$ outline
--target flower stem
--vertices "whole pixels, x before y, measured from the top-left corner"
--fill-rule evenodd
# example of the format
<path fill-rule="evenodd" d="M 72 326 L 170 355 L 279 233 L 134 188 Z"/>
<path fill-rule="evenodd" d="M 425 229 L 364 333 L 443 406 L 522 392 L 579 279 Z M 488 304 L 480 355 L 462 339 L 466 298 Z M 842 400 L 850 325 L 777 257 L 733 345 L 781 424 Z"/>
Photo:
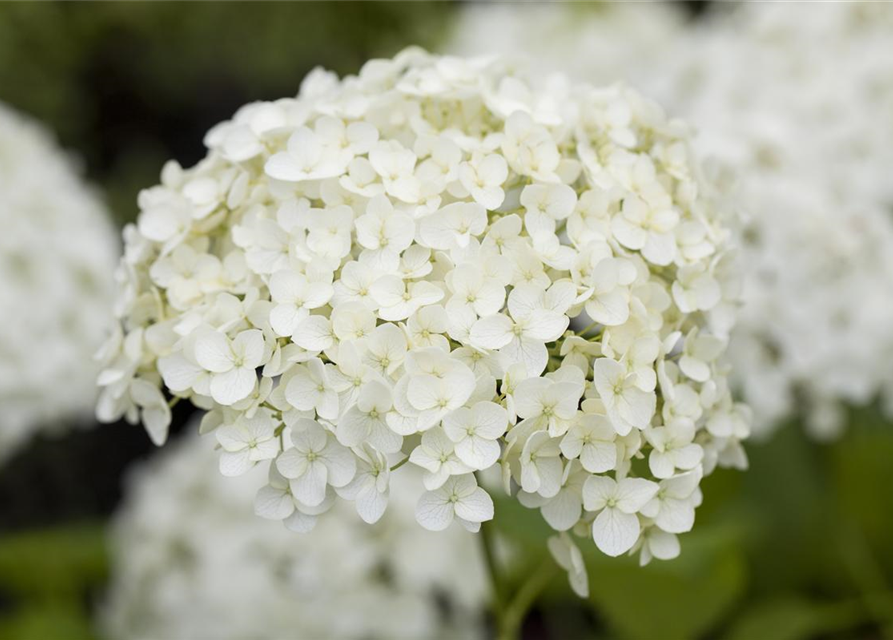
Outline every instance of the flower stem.
<path fill-rule="evenodd" d="M 480 534 L 486 564 L 492 587 L 492 611 L 495 622 L 497 640 L 518 640 L 523 622 L 536 599 L 551 580 L 557 567 L 548 555 L 544 561 L 509 599 L 504 592 L 504 586 L 501 579 L 495 554 L 493 521 L 482 522 Z"/>
<path fill-rule="evenodd" d="M 486 566 L 490 579 L 492 591 L 492 605 L 494 616 L 497 622 L 497 627 L 500 626 L 503 613 L 503 605 L 502 586 L 495 553 L 495 543 L 493 527 L 493 520 L 482 522 L 480 533 L 480 537 Z"/>
<path fill-rule="evenodd" d="M 389 470 L 392 472 L 398 469 L 408 462 L 410 458 L 411 457 L 407 456 L 406 457 L 397 463 L 395 465 L 391 466 Z"/>
<path fill-rule="evenodd" d="M 520 637 L 522 624 L 533 604 L 554 576 L 556 565 L 548 555 L 543 562 L 520 587 L 505 610 L 499 635 L 499 640 L 515 640 Z"/>
<path fill-rule="evenodd" d="M 576 334 L 581 337 L 585 337 L 585 334 L 595 328 L 599 323 L 598 321 L 594 321 Z"/>

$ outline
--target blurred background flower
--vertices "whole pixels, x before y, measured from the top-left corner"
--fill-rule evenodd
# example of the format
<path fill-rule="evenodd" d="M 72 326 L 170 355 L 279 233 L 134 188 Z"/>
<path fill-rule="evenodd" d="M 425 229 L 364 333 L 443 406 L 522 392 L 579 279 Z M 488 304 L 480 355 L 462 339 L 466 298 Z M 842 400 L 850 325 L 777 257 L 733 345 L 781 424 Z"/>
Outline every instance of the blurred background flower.
<path fill-rule="evenodd" d="M 699 129 L 698 148 L 724 177 L 729 200 L 748 220 L 742 259 L 749 273 L 744 289 L 747 302 L 730 348 L 734 379 L 755 413 L 754 433 L 764 435 L 795 415 L 805 416 L 807 429 L 819 439 L 837 436 L 845 426 L 845 404 L 865 406 L 879 398 L 892 417 L 893 371 L 893 297 L 880 293 L 893 291 L 893 190 L 887 177 L 893 162 L 893 46 L 893 9 L 882 3 L 843 2 L 820 5 L 722 3 L 688 24 L 672 5 L 627 4 L 551 6 L 471 5 L 464 10 L 449 48 L 462 53 L 505 51 L 530 57 L 544 73 L 559 68 L 592 81 L 626 81 L 643 89 Z"/>
<path fill-rule="evenodd" d="M 0 252 L 0 316 L 4 327 L 0 336 L 0 464 L 10 458 L 37 429 L 59 429 L 65 422 L 89 422 L 96 396 L 95 379 L 99 369 L 92 356 L 109 332 L 108 308 L 114 297 L 114 270 L 120 248 L 117 233 L 98 194 L 82 182 L 76 160 L 58 147 L 50 132 L 32 120 L 0 103 Z"/>
<path fill-rule="evenodd" d="M 597 84 L 625 78 L 670 106 L 669 112 L 699 124 L 702 148 L 718 158 L 718 170 L 736 177 L 735 201 L 752 222 L 747 262 L 762 276 L 741 357 L 756 374 L 739 382 L 763 413 L 766 442 L 749 447 L 750 474 L 714 473 L 703 488 L 712 497 L 698 512 L 698 523 L 680 559 L 639 569 L 634 560 L 588 555 L 591 598 L 580 603 L 557 571 L 523 627 L 526 638 L 893 638 L 893 517 L 888 490 L 893 486 L 893 426 L 876 397 L 890 386 L 890 160 L 893 143 L 890 66 L 893 7 L 884 3 L 749 5 L 741 11 L 725 3 L 480 6 L 421 2 L 396 3 L 6 4 L 0 5 L 0 100 L 47 123 L 66 148 L 82 158 L 88 181 L 103 188 L 118 226 L 135 218 L 137 189 L 155 182 L 167 157 L 189 167 L 203 155 L 202 134 L 248 101 L 295 94 L 301 78 L 317 64 L 341 73 L 355 72 L 366 58 L 392 55 L 409 43 L 437 50 L 490 51 L 506 42 L 537 57 L 539 68 L 566 70 Z M 0 466 L 0 637 L 13 639 L 117 637 L 95 622 L 126 589 L 125 563 L 111 569 L 104 525 L 121 502 L 124 468 L 154 452 L 144 433 L 120 424 L 50 438 L 40 435 Z M 549 563 L 542 544 L 550 532 L 538 515 L 509 500 L 497 501 L 500 534 L 517 550 L 505 572 L 509 584 Z M 31 292 L 18 303 L 52 309 L 44 293 Z M 173 409 L 174 438 L 190 418 L 182 404 Z M 6 322 L 0 343 L 31 340 Z M 838 437 L 826 444 L 806 435 L 805 423 Z M 46 168 L 42 176 L 45 198 L 51 190 Z M 120 549 L 122 523 L 111 547 Z M 499 19 L 484 21 L 485 8 Z"/>
<path fill-rule="evenodd" d="M 482 638 L 487 594 L 480 549 L 474 536 L 460 527 L 438 535 L 420 528 L 414 520 L 415 503 L 423 490 L 420 473 L 409 467 L 391 483 L 390 509 L 373 528 L 362 521 L 351 506 L 341 501 L 308 535 L 297 534 L 278 524 L 258 519 L 251 509 L 255 493 L 267 483 L 264 469 L 257 468 L 239 480 L 219 475 L 217 454 L 197 435 L 198 423 L 191 424 L 191 434 L 132 474 L 126 501 L 116 519 L 112 539 L 113 572 L 102 616 L 106 636 L 121 639 L 192 638 L 234 639 L 291 637 L 352 639 L 425 638 Z"/>

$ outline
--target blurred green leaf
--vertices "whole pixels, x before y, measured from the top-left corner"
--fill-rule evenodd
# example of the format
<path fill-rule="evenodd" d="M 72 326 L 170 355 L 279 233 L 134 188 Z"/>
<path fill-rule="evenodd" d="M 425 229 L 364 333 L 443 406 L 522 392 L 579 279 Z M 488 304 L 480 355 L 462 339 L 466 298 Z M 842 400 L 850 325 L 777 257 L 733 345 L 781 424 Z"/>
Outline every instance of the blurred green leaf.
<path fill-rule="evenodd" d="M 811 602 L 795 596 L 790 596 L 755 606 L 739 619 L 727 637 L 727 640 L 752 640 L 756 638 L 763 640 L 802 640 L 848 628 L 859 621 L 863 614 L 857 603 L 821 604 Z"/>
<path fill-rule="evenodd" d="M 90 586 L 102 584 L 106 577 L 108 565 L 103 529 L 98 525 L 84 524 L 44 530 L 19 532 L 0 537 L 0 591 L 24 599 L 78 599 Z"/>
<path fill-rule="evenodd" d="M 0 618 L 0 637 L 4 640 L 93 640 L 95 636 L 91 629 L 90 621 L 85 608 L 70 604 L 46 603 L 17 610 L 14 615 Z"/>
<path fill-rule="evenodd" d="M 593 547 L 585 544 L 584 551 L 590 575 L 591 603 L 620 637 L 635 640 L 681 640 L 700 636 L 715 627 L 728 612 L 745 589 L 746 573 L 744 559 L 736 543 L 736 537 L 727 531 L 713 529 L 709 531 L 701 530 L 683 537 L 684 551 L 678 559 L 667 562 L 655 561 L 645 567 L 639 567 L 636 558 L 611 559 L 601 554 Z"/>

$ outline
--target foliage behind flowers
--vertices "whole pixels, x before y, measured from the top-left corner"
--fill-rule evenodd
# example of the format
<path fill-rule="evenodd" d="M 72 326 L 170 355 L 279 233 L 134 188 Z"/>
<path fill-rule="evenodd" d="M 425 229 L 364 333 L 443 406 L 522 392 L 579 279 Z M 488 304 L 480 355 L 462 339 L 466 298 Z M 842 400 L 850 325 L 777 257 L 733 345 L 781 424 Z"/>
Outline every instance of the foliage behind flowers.
<path fill-rule="evenodd" d="M 450 3 L 353 2 L 332 7 L 324 3 L 274 3 L 262 6 L 249 3 L 207 3 L 191 6 L 145 3 L 80 5 L 63 3 L 0 4 L 0 87 L 3 100 L 37 117 L 57 132 L 64 147 L 76 149 L 85 160 L 91 182 L 102 186 L 114 218 L 123 225 L 136 217 L 135 197 L 139 189 L 157 179 L 158 167 L 171 157 L 190 164 L 202 156 L 201 134 L 247 100 L 290 94 L 303 76 L 319 63 L 343 73 L 357 68 L 371 56 L 392 55 L 411 42 L 433 47 L 458 7 Z M 298 39 L 294 29 L 303 29 Z"/>
<path fill-rule="evenodd" d="M 4 408 L 0 426 L 0 461 L 5 459 L 37 429 L 63 420 L 88 416 L 96 395 L 92 381 L 98 369 L 91 358 L 109 328 L 107 309 L 113 298 L 114 284 L 112 276 L 118 245 L 107 212 L 97 196 L 82 183 L 71 160 L 38 124 L 0 103 L 0 263 L 0 315 L 5 323 L 0 338 L 0 403 Z"/>
<path fill-rule="evenodd" d="M 196 434 L 190 436 L 133 476 L 127 501 L 118 516 L 113 537 L 112 578 L 102 612 L 104 633 L 110 638 L 283 638 L 475 638 L 482 633 L 485 582 L 478 547 L 469 533 L 457 528 L 442 537 L 416 527 L 413 516 L 414 502 L 423 490 L 418 471 L 406 469 L 407 474 L 394 479 L 391 510 L 374 528 L 363 523 L 346 503 L 338 504 L 311 534 L 301 538 L 256 518 L 251 512 L 251 496 L 266 480 L 260 468 L 237 480 L 222 477 L 216 472 L 217 456 Z"/>
<path fill-rule="evenodd" d="M 494 515 L 492 500 L 474 474 L 500 465 L 506 491 L 518 491 L 523 504 L 539 508 L 553 529 L 591 535 L 599 549 L 612 556 L 639 549 L 642 561 L 678 555 L 676 535 L 690 529 L 701 498 L 698 481 L 718 464 L 742 467 L 747 463 L 739 441 L 748 434 L 748 410 L 732 402 L 720 358 L 736 307 L 737 283 L 724 216 L 689 152 L 687 127 L 665 118 L 659 107 L 621 85 L 600 89 L 552 78 L 547 91 L 534 88 L 499 59 L 444 58 L 410 48 L 391 60 L 374 60 L 343 81 L 319 69 L 306 77 L 298 98 L 248 105 L 207 134 L 208 157 L 189 171 L 168 163 L 159 186 L 141 192 L 138 225 L 126 228 L 119 303 L 120 331 L 109 344 L 99 412 L 104 419 L 142 419 L 154 441 L 165 441 L 170 412 L 162 388 L 209 411 L 201 426 L 222 445 L 220 471 L 238 476 L 269 460 L 269 483 L 256 496 L 257 513 L 306 532 L 340 499 L 352 500 L 364 521 L 376 522 L 387 508 L 390 476 L 407 462 L 426 470 L 415 516 L 426 529 L 443 530 L 456 520 L 473 532 Z M 551 544 L 580 592 L 585 592 L 577 548 L 565 534 Z"/>

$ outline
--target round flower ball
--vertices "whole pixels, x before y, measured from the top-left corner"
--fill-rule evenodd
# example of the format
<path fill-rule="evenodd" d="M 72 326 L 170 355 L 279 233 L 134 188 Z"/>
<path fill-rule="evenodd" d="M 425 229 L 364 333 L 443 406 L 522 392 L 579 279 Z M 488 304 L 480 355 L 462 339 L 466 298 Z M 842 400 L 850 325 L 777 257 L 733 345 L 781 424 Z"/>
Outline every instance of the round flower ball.
<path fill-rule="evenodd" d="M 119 300 L 121 331 L 110 346 L 100 406 L 111 416 L 140 417 L 157 443 L 166 439 L 170 402 L 185 398 L 208 411 L 200 429 L 220 445 L 220 472 L 236 477 L 262 464 L 270 478 L 255 498 L 257 514 L 306 533 L 341 499 L 352 502 L 363 521 L 376 523 L 388 507 L 390 481 L 409 465 L 424 470 L 415 518 L 426 529 L 443 530 L 455 523 L 475 532 L 495 515 L 494 502 L 476 475 L 497 467 L 506 493 L 541 511 L 554 530 L 579 532 L 611 556 L 639 550 L 644 561 L 678 554 L 677 534 L 692 528 L 700 478 L 719 464 L 743 467 L 749 414 L 730 394 L 721 358 L 737 304 L 738 286 L 727 220 L 691 155 L 686 126 L 666 118 L 659 107 L 621 84 L 600 89 L 553 78 L 541 89 L 499 58 L 453 59 L 410 48 L 391 60 L 373 60 L 344 80 L 317 70 L 304 80 L 298 97 L 248 105 L 207 134 L 208 157 L 190 170 L 168 163 L 159 185 L 141 193 L 139 222 L 125 232 L 124 285 Z"/>
<path fill-rule="evenodd" d="M 4 409 L 0 429 L 0 461 L 8 458 L 38 430 L 89 417 L 96 398 L 94 381 L 99 367 L 91 360 L 112 326 L 107 312 L 114 298 L 114 268 L 120 250 L 115 231 L 103 204 L 94 192 L 84 184 L 71 158 L 59 148 L 48 131 L 36 122 L 0 103 L 0 224 L 4 230 L 0 240 L 0 316 L 5 326 L 0 334 L 0 403 Z"/>
<path fill-rule="evenodd" d="M 300 537 L 255 517 L 250 507 L 253 493 L 267 481 L 262 469 L 255 469 L 236 481 L 216 473 L 217 454 L 193 433 L 131 476 L 128 493 L 112 532 L 112 572 L 109 590 L 99 613 L 105 635 L 123 640 L 162 638 L 295 638 L 368 639 L 413 638 L 436 639 L 483 637 L 483 606 L 487 596 L 479 549 L 471 535 L 458 528 L 442 536 L 421 529 L 414 521 L 414 503 L 422 489 L 419 471 L 408 470 L 393 481 L 391 510 L 373 528 L 366 525 L 346 502 L 336 506 L 311 534 Z"/>

